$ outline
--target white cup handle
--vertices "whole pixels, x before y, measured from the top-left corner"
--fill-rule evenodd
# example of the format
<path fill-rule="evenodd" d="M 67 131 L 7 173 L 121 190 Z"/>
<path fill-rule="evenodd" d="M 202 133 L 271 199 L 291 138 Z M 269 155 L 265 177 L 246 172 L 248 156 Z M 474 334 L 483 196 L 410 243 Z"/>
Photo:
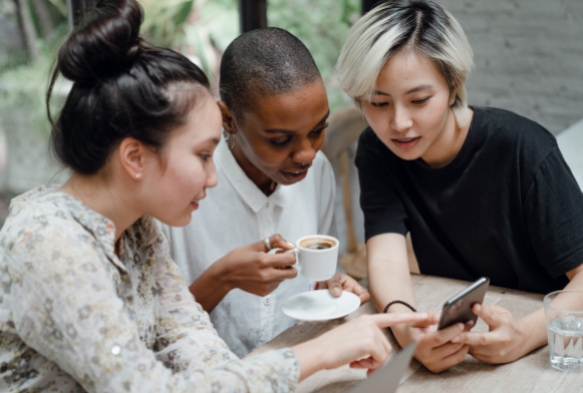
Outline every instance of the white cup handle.
<path fill-rule="evenodd" d="M 301 268 L 299 262 L 299 255 L 297 247 L 292 249 L 284 251 L 284 253 L 294 253 L 296 262 L 295 263 L 293 266 L 294 266 L 300 275 L 301 271 Z"/>

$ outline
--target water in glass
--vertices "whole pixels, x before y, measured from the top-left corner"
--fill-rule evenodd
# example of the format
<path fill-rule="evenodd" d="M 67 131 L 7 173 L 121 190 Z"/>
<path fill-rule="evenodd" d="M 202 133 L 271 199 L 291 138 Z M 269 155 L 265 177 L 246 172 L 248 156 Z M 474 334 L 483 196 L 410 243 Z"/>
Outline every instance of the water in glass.
<path fill-rule="evenodd" d="M 550 358 L 552 366 L 563 371 L 568 371 L 583 372 L 583 318 L 568 315 L 566 316 L 559 316 L 547 325 L 550 354 Z"/>

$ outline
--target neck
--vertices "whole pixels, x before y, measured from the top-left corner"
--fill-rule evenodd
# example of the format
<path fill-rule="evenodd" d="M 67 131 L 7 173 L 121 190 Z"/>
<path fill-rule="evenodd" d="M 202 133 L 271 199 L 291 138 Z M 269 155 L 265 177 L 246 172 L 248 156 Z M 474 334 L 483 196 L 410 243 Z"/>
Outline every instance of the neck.
<path fill-rule="evenodd" d="M 125 230 L 144 214 L 136 210 L 135 198 L 132 198 L 118 186 L 107 181 L 102 176 L 96 175 L 86 176 L 74 173 L 71 177 L 63 186 L 60 190 L 79 199 L 85 205 L 91 209 L 112 221 L 116 227 L 115 238 L 115 242 L 119 239 Z"/>
<path fill-rule="evenodd" d="M 450 163 L 457 155 L 461 149 L 467 137 L 474 111 L 467 107 L 468 115 L 468 123 L 463 127 L 459 127 L 455 116 L 451 108 L 446 122 L 442 131 L 431 147 L 421 158 L 430 166 L 435 168 L 442 167 Z"/>
<path fill-rule="evenodd" d="M 249 160 L 245 154 L 241 149 L 239 145 L 236 144 L 234 148 L 231 151 L 237 163 L 249 179 L 267 196 L 271 195 L 275 189 L 276 184 L 271 178 L 266 175 L 261 171 Z"/>

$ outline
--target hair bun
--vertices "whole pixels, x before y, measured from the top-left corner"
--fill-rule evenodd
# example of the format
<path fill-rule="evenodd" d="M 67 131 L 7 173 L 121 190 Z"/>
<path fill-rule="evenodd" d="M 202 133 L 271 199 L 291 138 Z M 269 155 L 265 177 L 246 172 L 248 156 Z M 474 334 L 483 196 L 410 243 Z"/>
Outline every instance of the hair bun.
<path fill-rule="evenodd" d="M 89 82 L 117 75 L 130 66 L 141 50 L 141 40 L 139 36 L 139 30 L 143 15 L 141 6 L 134 0 L 99 0 L 95 7 L 73 31 L 61 46 L 58 53 L 58 70 L 67 78 L 75 82 Z"/>

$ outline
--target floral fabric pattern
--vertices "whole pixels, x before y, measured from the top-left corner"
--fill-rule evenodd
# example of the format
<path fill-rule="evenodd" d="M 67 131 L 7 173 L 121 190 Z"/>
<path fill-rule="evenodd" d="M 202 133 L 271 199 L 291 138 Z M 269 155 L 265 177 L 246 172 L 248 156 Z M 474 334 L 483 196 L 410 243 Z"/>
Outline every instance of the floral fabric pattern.
<path fill-rule="evenodd" d="M 117 243 L 117 255 L 114 248 L 115 227 L 111 221 L 90 209 L 70 195 L 44 187 L 15 198 L 11 206 L 11 212 L 0 235 L 0 392 L 222 392 L 287 392 L 295 390 L 299 377 L 299 366 L 291 349 L 272 351 L 244 360 L 237 358 L 219 337 L 202 308 L 195 302 L 174 262 L 170 259 L 166 240 L 153 219 L 144 216 L 125 232 Z"/>

